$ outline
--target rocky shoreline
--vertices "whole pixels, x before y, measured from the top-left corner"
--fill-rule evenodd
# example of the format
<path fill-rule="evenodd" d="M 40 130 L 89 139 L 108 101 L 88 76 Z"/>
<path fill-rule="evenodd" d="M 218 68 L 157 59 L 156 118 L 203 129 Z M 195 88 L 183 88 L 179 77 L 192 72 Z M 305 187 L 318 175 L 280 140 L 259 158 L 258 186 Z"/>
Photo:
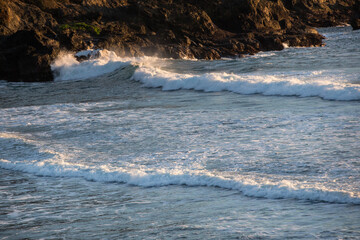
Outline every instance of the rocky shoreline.
<path fill-rule="evenodd" d="M 254 54 L 260 51 L 282 50 L 284 45 L 309 47 L 314 46 L 322 46 L 323 37 L 312 27 L 327 27 L 351 23 L 354 30 L 360 28 L 360 3 L 356 0 L 200 0 L 190 1 L 180 0 L 176 1 L 154 0 L 145 1 L 125 0 L 2 0 L 0 4 L 0 80 L 34 82 L 54 80 L 50 65 L 62 50 L 73 51 L 95 48 L 113 50 L 120 56 L 152 56 L 178 58 L 217 59 L 224 57 L 237 57 L 246 54 Z"/>

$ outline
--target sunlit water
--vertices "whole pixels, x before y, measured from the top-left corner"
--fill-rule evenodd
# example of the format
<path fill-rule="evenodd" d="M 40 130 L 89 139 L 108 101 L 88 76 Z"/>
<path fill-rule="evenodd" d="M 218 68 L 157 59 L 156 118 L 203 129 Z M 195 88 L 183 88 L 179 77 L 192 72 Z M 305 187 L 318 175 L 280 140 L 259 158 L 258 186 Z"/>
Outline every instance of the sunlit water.
<path fill-rule="evenodd" d="M 288 48 L 279 52 L 269 52 L 238 59 L 226 59 L 215 61 L 169 60 L 153 58 L 119 58 L 113 52 L 102 51 L 100 58 L 78 63 L 69 55 L 65 54 L 52 65 L 57 77 L 54 83 L 0 83 L 0 237 L 4 239 L 117 239 L 121 238 L 146 239 L 360 239 L 360 32 L 345 28 L 320 29 L 327 38 L 324 48 Z"/>

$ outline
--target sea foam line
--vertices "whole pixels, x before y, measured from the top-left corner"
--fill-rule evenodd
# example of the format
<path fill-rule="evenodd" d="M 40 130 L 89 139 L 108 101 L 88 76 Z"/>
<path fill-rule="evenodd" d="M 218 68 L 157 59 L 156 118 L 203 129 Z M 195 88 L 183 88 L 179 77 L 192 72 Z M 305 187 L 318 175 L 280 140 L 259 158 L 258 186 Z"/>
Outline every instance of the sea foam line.
<path fill-rule="evenodd" d="M 336 191 L 313 188 L 297 188 L 290 185 L 269 183 L 261 184 L 250 181 L 245 181 L 229 179 L 220 176 L 216 176 L 210 173 L 174 171 L 166 172 L 162 171 L 149 173 L 139 170 L 133 170 L 122 168 L 110 168 L 106 166 L 94 167 L 85 166 L 80 164 L 71 164 L 67 163 L 61 164 L 49 161 L 26 163 L 16 162 L 0 159 L 0 167 L 4 169 L 19 171 L 33 174 L 41 176 L 58 177 L 68 177 L 81 178 L 92 181 L 105 182 L 116 182 L 145 187 L 154 187 L 176 185 L 215 187 L 238 191 L 249 197 L 257 197 L 273 199 L 291 199 L 317 201 L 333 203 L 360 204 L 360 197 L 354 195 L 354 194 L 342 191 Z"/>
<path fill-rule="evenodd" d="M 360 100 L 360 86 L 336 81 L 333 79 L 326 79 L 330 76 L 319 76 L 315 74 L 306 77 L 302 76 L 298 77 L 293 76 L 273 75 L 246 75 L 227 73 L 186 74 L 173 73 L 158 68 L 150 67 L 141 67 L 133 74 L 133 79 L 144 84 L 145 87 L 160 87 L 165 91 L 169 90 L 190 89 L 198 90 L 207 92 L 222 91 L 228 91 L 243 94 L 252 94 L 275 95 L 285 96 L 318 97 L 329 100 Z"/>

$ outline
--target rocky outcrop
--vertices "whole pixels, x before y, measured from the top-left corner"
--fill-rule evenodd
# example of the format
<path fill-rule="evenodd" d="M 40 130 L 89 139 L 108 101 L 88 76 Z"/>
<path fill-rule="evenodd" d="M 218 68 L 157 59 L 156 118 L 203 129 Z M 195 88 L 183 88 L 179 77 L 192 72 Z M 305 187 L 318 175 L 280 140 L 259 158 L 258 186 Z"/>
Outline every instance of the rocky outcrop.
<path fill-rule="evenodd" d="M 284 3 L 291 13 L 291 14 L 297 21 L 301 21 L 308 25 L 315 27 L 329 27 L 342 25 L 350 23 L 353 7 L 356 4 L 357 0 L 285 0 Z"/>
<path fill-rule="evenodd" d="M 353 8 L 353 12 L 352 16 L 350 20 L 350 23 L 354 30 L 356 30 L 360 29 L 360 2 L 358 1 L 357 1 Z"/>
<path fill-rule="evenodd" d="M 59 52 L 59 43 L 52 39 L 35 30 L 19 30 L 1 43 L 2 49 L 0 53 L 0 79 L 5 79 L 9 81 L 37 82 L 53 80 L 53 78 L 50 66 L 51 63 L 55 58 Z"/>
<path fill-rule="evenodd" d="M 61 49 L 77 51 L 89 48 L 103 48 L 115 51 L 120 56 L 133 56 L 154 55 L 159 57 L 213 59 L 228 56 L 239 56 L 243 54 L 253 54 L 259 51 L 282 50 L 285 44 L 292 46 L 321 46 L 323 37 L 311 26 L 331 26 L 350 21 L 349 14 L 355 6 L 355 0 L 209 0 L 188 1 L 184 0 L 171 1 L 161 0 L 138 1 L 134 0 L 2 0 L 0 4 L 0 78 L 12 81 L 39 81 L 52 80 L 50 64 Z"/>
<path fill-rule="evenodd" d="M 56 27 L 57 23 L 50 13 L 42 11 L 40 8 L 33 4 L 29 4 L 24 1 L 10 0 L 2 0 L 0 3 L 0 35 L 1 37 L 13 34 L 20 30 L 30 30 L 35 29 L 39 31 L 46 31 L 49 29 L 53 29 Z"/>

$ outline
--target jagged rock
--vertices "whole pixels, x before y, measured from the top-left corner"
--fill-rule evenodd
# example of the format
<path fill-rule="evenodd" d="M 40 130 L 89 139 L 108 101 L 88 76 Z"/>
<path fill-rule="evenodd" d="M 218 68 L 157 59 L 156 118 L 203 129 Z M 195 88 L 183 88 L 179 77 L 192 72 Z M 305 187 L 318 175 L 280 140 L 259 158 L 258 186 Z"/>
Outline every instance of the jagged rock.
<path fill-rule="evenodd" d="M 36 6 L 32 4 L 28 4 L 24 2 L 15 0 L 2 0 L 0 3 L 0 36 L 4 36 L 13 34 L 20 30 L 28 30 L 35 29 L 39 31 L 46 31 L 49 29 L 54 29 L 57 23 L 51 14 L 43 11 Z"/>
<path fill-rule="evenodd" d="M 120 56 L 134 56 L 153 55 L 161 57 L 214 59 L 231 56 L 237 56 L 271 50 L 282 50 L 285 43 L 290 46 L 321 46 L 323 37 L 312 27 L 331 26 L 350 21 L 351 11 L 354 11 L 352 23 L 355 30 L 359 25 L 359 12 L 357 0 L 226 0 L 202 0 L 192 1 L 180 0 L 176 1 L 158 0 L 139 1 L 135 0 L 0 0 L 0 78 L 13 81 L 38 81 L 51 80 L 50 64 L 61 47 L 70 51 L 76 51 L 92 48 L 101 48 L 115 51 Z M 32 41 L 28 43 L 23 40 L 28 38 Z M 13 40 L 18 44 L 9 44 Z"/>
<path fill-rule="evenodd" d="M 315 27 L 328 27 L 341 25 L 350 22 L 350 19 L 352 11 L 352 6 L 359 0 L 326 0 L 328 1 L 320 0 L 283 0 L 286 6 L 290 11 L 293 16 L 299 21 L 301 21 L 308 25 Z"/>

